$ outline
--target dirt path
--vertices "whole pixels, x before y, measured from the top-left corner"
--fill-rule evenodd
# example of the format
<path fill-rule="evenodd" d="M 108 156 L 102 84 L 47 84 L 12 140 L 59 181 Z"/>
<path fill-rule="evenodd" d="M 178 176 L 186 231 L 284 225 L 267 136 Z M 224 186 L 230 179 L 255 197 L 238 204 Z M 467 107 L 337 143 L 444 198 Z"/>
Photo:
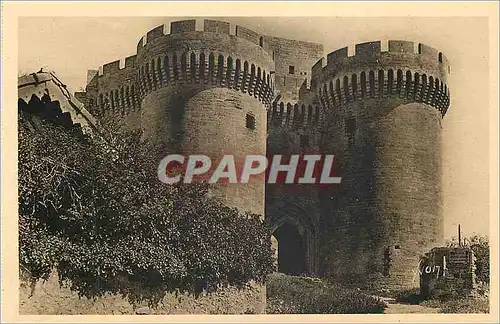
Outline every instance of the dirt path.
<path fill-rule="evenodd" d="M 389 306 L 385 309 L 384 314 L 400 314 L 423 313 L 438 313 L 440 309 L 436 308 L 425 307 L 420 305 L 405 304 L 397 302 L 395 299 L 391 298 L 381 297 L 381 299 Z"/>

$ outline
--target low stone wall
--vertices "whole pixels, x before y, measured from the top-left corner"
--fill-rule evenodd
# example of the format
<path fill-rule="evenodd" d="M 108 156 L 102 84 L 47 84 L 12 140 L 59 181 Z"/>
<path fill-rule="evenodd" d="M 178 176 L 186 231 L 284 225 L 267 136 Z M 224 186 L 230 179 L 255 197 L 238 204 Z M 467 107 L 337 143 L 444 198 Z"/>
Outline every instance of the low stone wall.
<path fill-rule="evenodd" d="M 79 297 L 77 293 L 59 285 L 57 274 L 53 273 L 47 281 L 38 281 L 32 290 L 31 286 L 21 279 L 19 313 L 23 315 L 65 315 L 88 314 L 113 315 L 156 314 L 257 314 L 265 312 L 265 301 L 266 293 L 265 286 L 253 284 L 249 289 L 238 289 L 234 287 L 222 289 L 216 293 L 206 294 L 196 297 L 183 294 L 167 294 L 156 308 L 150 308 L 145 304 L 133 305 L 121 296 L 108 294 L 94 300 L 83 297 Z"/>

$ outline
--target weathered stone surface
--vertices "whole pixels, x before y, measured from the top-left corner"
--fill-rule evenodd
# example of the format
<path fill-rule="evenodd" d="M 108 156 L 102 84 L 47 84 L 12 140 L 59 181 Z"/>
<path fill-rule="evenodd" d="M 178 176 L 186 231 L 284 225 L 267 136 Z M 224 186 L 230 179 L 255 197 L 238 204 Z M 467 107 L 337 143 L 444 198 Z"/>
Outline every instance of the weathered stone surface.
<path fill-rule="evenodd" d="M 357 44 L 352 55 L 344 48 L 332 52 L 323 59 L 323 45 L 260 34 L 237 25 L 235 35 L 228 34 L 231 29 L 225 22 L 205 21 L 203 31 L 196 31 L 194 21 L 171 23 L 169 34 L 162 25 L 147 33 L 147 37 L 139 41 L 137 55 L 127 58 L 123 69 L 117 60 L 104 66 L 102 75 L 92 77 L 85 93 L 77 94 L 99 117 L 116 119 L 127 128 L 144 130 L 144 139 L 151 140 L 159 158 L 166 153 L 206 154 L 212 157 L 230 153 L 242 157 L 246 154 L 298 154 L 311 153 L 334 154 L 338 164 L 337 174 L 343 178 L 341 185 L 316 187 L 265 185 L 262 178 L 249 185 L 217 185 L 213 193 L 229 205 L 264 215 L 274 232 L 288 224 L 295 228 L 303 247 L 295 253 L 305 272 L 391 288 L 418 287 L 418 263 L 420 254 L 441 243 L 443 232 L 443 216 L 441 210 L 441 122 L 450 104 L 447 82 L 450 66 L 445 56 L 437 50 L 423 44 L 397 40 Z M 252 130 L 245 127 L 246 114 L 254 115 L 256 128 Z"/>
<path fill-rule="evenodd" d="M 429 297 L 438 297 L 444 295 L 452 295 L 465 297 L 472 294 L 477 285 L 475 278 L 475 257 L 472 249 L 468 247 L 438 247 L 430 250 L 421 258 L 419 270 L 420 284 L 420 289 L 422 296 Z"/>
<path fill-rule="evenodd" d="M 151 308 L 144 304 L 134 305 L 121 296 L 117 295 L 107 294 L 94 300 L 83 297 L 79 297 L 77 293 L 59 285 L 57 275 L 55 271 L 46 282 L 40 281 L 35 284 L 33 291 L 27 282 L 21 281 L 19 300 L 19 312 L 23 315 L 35 314 L 54 315 L 70 315 L 85 314 L 130 315 L 183 314 L 257 314 L 265 312 L 265 286 L 253 284 L 250 288 L 240 290 L 234 287 L 226 288 L 211 294 L 204 294 L 198 297 L 185 294 L 174 295 L 169 292 L 156 308 Z"/>

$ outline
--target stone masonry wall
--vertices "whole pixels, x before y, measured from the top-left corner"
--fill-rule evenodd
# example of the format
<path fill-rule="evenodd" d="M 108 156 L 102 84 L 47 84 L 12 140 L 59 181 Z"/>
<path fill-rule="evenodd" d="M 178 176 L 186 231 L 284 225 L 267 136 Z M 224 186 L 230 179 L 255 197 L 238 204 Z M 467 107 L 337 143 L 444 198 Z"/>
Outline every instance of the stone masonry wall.
<path fill-rule="evenodd" d="M 57 274 L 53 273 L 47 281 L 38 281 L 33 289 L 27 281 L 21 281 L 19 300 L 19 312 L 23 315 L 77 315 L 81 314 L 88 315 L 130 315 L 141 314 L 145 315 L 168 314 L 260 314 L 265 312 L 265 287 L 258 285 L 253 285 L 245 289 L 238 289 L 234 287 L 225 288 L 215 293 L 206 294 L 196 297 L 191 295 L 170 293 L 166 295 L 157 308 L 149 308 L 146 303 L 132 304 L 121 296 L 108 294 L 95 300 L 84 297 L 79 297 L 77 293 L 64 286 L 59 285 Z"/>
<path fill-rule="evenodd" d="M 142 115 L 144 139 L 152 142 L 158 154 L 159 160 L 168 153 L 191 154 L 203 154 L 212 158 L 213 170 L 217 167 L 219 161 L 224 154 L 234 154 L 239 177 L 243 163 L 242 159 L 245 154 L 258 154 L 265 155 L 266 121 L 265 111 L 260 103 L 248 95 L 228 89 L 218 88 L 210 88 L 200 91 L 198 86 L 192 87 L 190 92 L 188 86 L 182 86 L 183 91 L 173 87 L 162 88 L 144 98 Z M 239 208 L 243 211 L 250 211 L 260 215 L 264 215 L 264 178 L 251 179 L 250 184 L 221 184 L 216 186 L 214 194 L 230 206 Z M 255 129 L 248 129 L 245 124 L 248 113 L 255 117 Z"/>
<path fill-rule="evenodd" d="M 449 105 L 449 91 L 445 83 L 448 67 L 444 57 L 436 51 L 420 45 L 418 54 L 413 52 L 413 43 L 396 41 L 389 41 L 389 52 L 381 52 L 379 41 L 356 45 L 356 55 L 348 57 L 346 48 L 328 54 L 328 65 L 313 67 L 313 83 L 324 110 L 325 117 L 323 147 L 325 151 L 334 152 L 339 160 L 342 183 L 338 192 L 325 195 L 323 202 L 325 229 L 321 244 L 324 256 L 322 268 L 324 274 L 338 278 L 355 277 L 389 288 L 418 287 L 418 264 L 420 254 L 430 247 L 440 243 L 442 238 L 440 140 L 441 119 Z"/>
<path fill-rule="evenodd" d="M 427 45 L 397 40 L 357 44 L 352 56 L 346 47 L 330 53 L 322 60 L 323 45 L 262 35 L 241 26 L 236 26 L 236 35 L 230 35 L 229 23 L 205 20 L 203 31 L 196 30 L 195 20 L 173 22 L 167 35 L 163 25 L 151 30 L 137 44 L 137 55 L 127 58 L 122 69 L 117 61 L 105 65 L 102 74 L 93 78 L 87 88 L 87 102 L 96 104 L 102 116 L 113 116 L 129 127 L 143 129 L 145 139 L 151 140 L 159 157 L 176 152 L 206 154 L 216 158 L 224 153 L 243 154 L 299 154 L 310 153 L 335 154 L 342 185 L 300 190 L 291 193 L 279 185 L 264 185 L 263 179 L 244 187 L 218 185 L 213 193 L 230 205 L 261 214 L 265 212 L 272 229 L 289 220 L 304 233 L 309 272 L 339 278 L 352 277 L 378 283 L 388 287 L 406 287 L 418 285 L 415 275 L 419 253 L 439 243 L 442 236 L 440 143 L 441 121 L 450 105 L 450 93 L 447 82 L 450 66 L 444 54 Z M 248 115 L 254 119 L 254 129 L 246 128 Z"/>
<path fill-rule="evenodd" d="M 282 96 L 282 100 L 286 102 L 299 101 L 299 90 L 305 80 L 311 78 L 311 68 L 316 61 L 322 57 L 324 52 L 323 45 L 316 43 L 292 40 L 277 37 L 265 36 L 263 39 L 263 46 L 273 53 L 273 57 L 276 65 L 276 72 L 275 79 L 277 94 Z"/>

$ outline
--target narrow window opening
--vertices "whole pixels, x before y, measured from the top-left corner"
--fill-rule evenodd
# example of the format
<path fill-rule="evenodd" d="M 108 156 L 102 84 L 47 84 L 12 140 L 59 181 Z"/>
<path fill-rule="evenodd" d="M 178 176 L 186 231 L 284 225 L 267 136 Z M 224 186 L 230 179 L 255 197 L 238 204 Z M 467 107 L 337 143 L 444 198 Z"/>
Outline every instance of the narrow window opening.
<path fill-rule="evenodd" d="M 352 148 L 353 147 L 355 143 L 356 123 L 356 119 L 355 117 L 351 117 L 345 120 L 345 130 L 347 137 L 348 144 L 348 148 Z"/>
<path fill-rule="evenodd" d="M 206 69 L 205 62 L 205 55 L 206 54 L 202 53 L 200 55 L 199 71 L 200 79 L 202 79 L 203 80 L 205 76 L 205 67 Z"/>
<path fill-rule="evenodd" d="M 351 117 L 346 119 L 345 128 L 346 134 L 349 136 L 354 136 L 356 132 L 356 119 L 355 117 Z"/>
<path fill-rule="evenodd" d="M 233 61 L 232 57 L 228 57 L 227 60 L 227 68 L 226 75 L 227 83 L 229 84 L 231 80 L 231 76 L 233 69 Z"/>
<path fill-rule="evenodd" d="M 343 81 L 343 87 L 344 93 L 346 100 L 350 100 L 349 86 L 348 81 L 349 83 L 348 78 L 347 76 L 344 76 Z"/>
<path fill-rule="evenodd" d="M 342 101 L 341 88 L 340 83 L 340 79 L 337 79 L 336 81 L 335 92 L 336 92 L 338 96 L 340 101 Z"/>
<path fill-rule="evenodd" d="M 282 124 L 284 113 L 285 112 L 284 103 L 282 102 L 280 103 L 279 118 L 277 120 L 277 124 L 280 125 Z"/>
<path fill-rule="evenodd" d="M 263 47 L 264 42 L 263 39 L 262 35 L 259 39 L 259 46 L 262 47 Z"/>
<path fill-rule="evenodd" d="M 366 95 L 366 73 L 363 71 L 361 74 L 360 80 L 361 82 L 361 96 L 363 99 Z"/>
<path fill-rule="evenodd" d="M 378 96 L 381 97 L 382 97 L 384 88 L 384 72 L 383 70 L 379 70 L 378 75 Z"/>
<path fill-rule="evenodd" d="M 222 79 L 223 72 L 224 66 L 224 57 L 221 55 L 219 55 L 218 58 L 218 62 L 217 75 L 219 79 Z"/>
<path fill-rule="evenodd" d="M 399 92 L 400 92 L 401 88 L 402 88 L 403 80 L 403 74 L 402 70 L 398 70 L 397 73 L 397 80 L 396 91 Z"/>
<path fill-rule="evenodd" d="M 295 74 L 295 67 L 293 66 L 289 66 L 289 74 Z"/>
<path fill-rule="evenodd" d="M 196 70 L 196 55 L 193 51 L 190 55 L 190 67 L 191 79 L 195 80 Z"/>
<path fill-rule="evenodd" d="M 255 116 L 251 115 L 253 114 L 248 113 L 246 116 L 246 128 L 253 130 L 255 130 L 256 126 Z"/>
<path fill-rule="evenodd" d="M 236 86 L 237 85 L 240 79 L 241 67 L 241 61 L 242 60 L 238 59 L 236 61 L 235 82 L 234 80 Z"/>
<path fill-rule="evenodd" d="M 357 76 L 356 74 L 352 74 L 352 75 L 351 79 L 352 83 L 353 99 L 356 99 L 357 91 L 358 91 Z"/>
<path fill-rule="evenodd" d="M 406 83 L 405 87 L 406 91 L 406 96 L 409 97 L 411 93 L 410 90 L 412 89 L 410 89 L 412 81 L 412 75 L 410 71 L 407 71 L 406 74 Z"/>
<path fill-rule="evenodd" d="M 394 78 L 394 73 L 392 69 L 391 68 L 388 72 L 388 93 L 390 94 L 392 93 Z"/>
<path fill-rule="evenodd" d="M 181 67 L 181 76 L 184 78 L 187 72 L 187 57 L 186 53 L 183 53 L 181 56 L 180 60 L 182 61 L 180 63 Z"/>
<path fill-rule="evenodd" d="M 375 97 L 375 76 L 374 71 L 370 71 L 369 74 L 369 79 L 370 95 L 372 98 Z"/>

